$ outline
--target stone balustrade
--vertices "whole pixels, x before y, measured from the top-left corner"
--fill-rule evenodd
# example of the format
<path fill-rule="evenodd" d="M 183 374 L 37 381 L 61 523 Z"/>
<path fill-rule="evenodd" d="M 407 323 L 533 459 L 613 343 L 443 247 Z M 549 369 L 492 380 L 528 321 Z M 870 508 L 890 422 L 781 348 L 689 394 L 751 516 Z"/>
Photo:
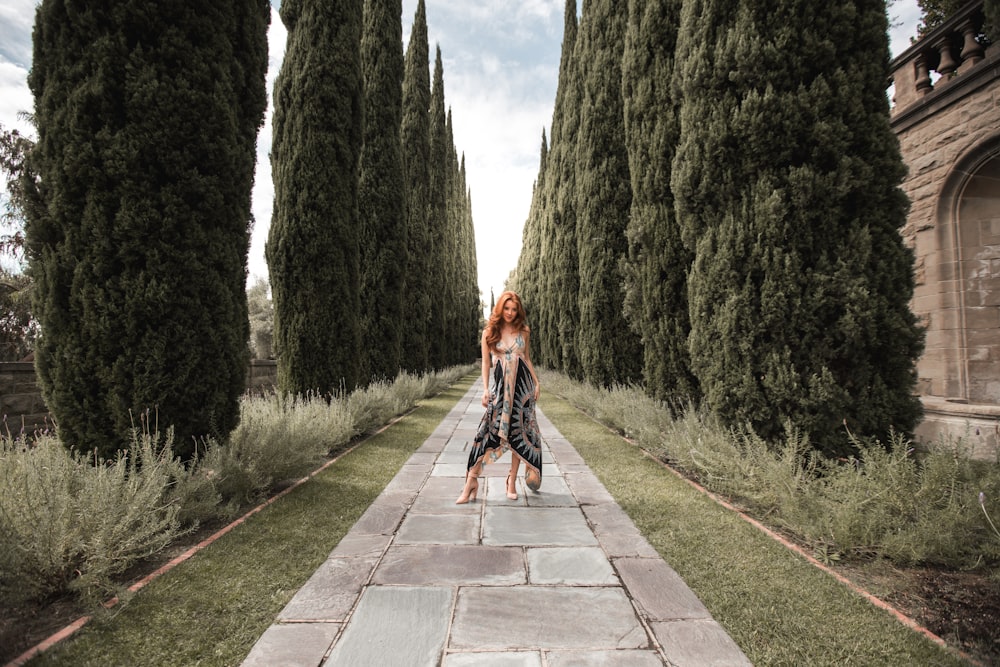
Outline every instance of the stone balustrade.
<path fill-rule="evenodd" d="M 894 116 L 912 109 L 915 104 L 947 89 L 988 58 L 988 51 L 993 51 L 991 60 L 996 61 L 996 48 L 988 49 L 990 39 L 983 33 L 984 19 L 982 0 L 973 0 L 942 24 L 922 37 L 896 58 L 891 65 L 890 83 L 894 85 L 893 108 Z M 936 79 L 931 76 L 932 71 L 938 75 Z"/>

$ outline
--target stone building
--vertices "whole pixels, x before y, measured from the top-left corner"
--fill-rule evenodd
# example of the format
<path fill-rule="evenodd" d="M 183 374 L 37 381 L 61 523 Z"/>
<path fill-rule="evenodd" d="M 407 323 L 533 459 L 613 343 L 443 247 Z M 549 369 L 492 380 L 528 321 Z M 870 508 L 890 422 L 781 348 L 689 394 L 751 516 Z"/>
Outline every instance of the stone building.
<path fill-rule="evenodd" d="M 911 208 L 903 236 L 916 253 L 916 289 L 912 308 L 926 326 L 926 348 L 918 364 L 919 388 L 926 415 L 917 435 L 928 442 L 943 434 L 968 435 L 978 457 L 995 457 L 1000 433 L 1000 43 L 990 44 L 983 34 L 982 0 L 967 4 L 964 9 L 917 42 L 892 62 L 893 107 L 891 122 L 910 172 L 902 187 L 911 199 Z"/>

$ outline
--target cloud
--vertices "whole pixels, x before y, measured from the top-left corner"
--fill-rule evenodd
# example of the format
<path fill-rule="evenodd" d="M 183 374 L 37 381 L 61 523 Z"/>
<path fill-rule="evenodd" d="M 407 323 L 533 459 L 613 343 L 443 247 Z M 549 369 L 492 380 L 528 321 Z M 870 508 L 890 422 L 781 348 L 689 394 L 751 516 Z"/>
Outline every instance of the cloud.
<path fill-rule="evenodd" d="M 35 10 L 39 0 L 5 0 L 4 4 L 0 6 L 0 61 L 14 64 L 27 71 L 32 58 L 32 32 Z"/>
<path fill-rule="evenodd" d="M 34 136 L 33 127 L 27 122 L 17 117 L 21 112 L 30 113 L 33 109 L 33 98 L 26 81 L 29 72 L 26 68 L 7 62 L 0 62 L 0 123 L 7 129 L 16 129 L 29 136 Z"/>

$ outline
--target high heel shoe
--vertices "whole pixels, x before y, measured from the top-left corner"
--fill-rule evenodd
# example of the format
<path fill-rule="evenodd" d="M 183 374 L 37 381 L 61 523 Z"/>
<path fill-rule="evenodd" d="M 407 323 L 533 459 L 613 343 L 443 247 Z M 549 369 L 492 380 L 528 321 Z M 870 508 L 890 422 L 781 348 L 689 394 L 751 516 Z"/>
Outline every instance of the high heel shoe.
<path fill-rule="evenodd" d="M 518 495 L 516 492 L 516 477 L 515 480 L 515 491 L 513 492 L 510 490 L 511 486 L 510 484 L 511 478 L 509 474 L 506 481 L 506 495 L 509 500 L 518 500 Z"/>
<path fill-rule="evenodd" d="M 478 488 L 478 478 L 473 476 L 471 487 L 468 482 L 467 482 L 462 494 L 457 500 L 455 504 L 465 504 L 471 501 L 475 501 L 477 496 Z"/>

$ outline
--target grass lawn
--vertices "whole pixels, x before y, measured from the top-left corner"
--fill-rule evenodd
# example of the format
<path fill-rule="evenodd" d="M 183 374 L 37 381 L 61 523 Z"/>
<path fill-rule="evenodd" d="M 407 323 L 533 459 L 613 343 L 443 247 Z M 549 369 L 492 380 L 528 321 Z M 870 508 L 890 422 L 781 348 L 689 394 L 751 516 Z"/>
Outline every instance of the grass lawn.
<path fill-rule="evenodd" d="M 134 667 L 176 665 L 238 665 L 281 610 L 465 392 L 472 379 L 470 375 L 432 399 L 425 399 L 413 413 L 365 443 L 189 560 L 153 581 L 126 603 L 98 617 L 72 638 L 32 661 L 30 665 L 129 665 Z M 549 392 L 539 401 L 546 415 L 573 444 L 654 547 L 683 578 L 756 665 L 961 665 L 965 662 L 911 630 L 674 476 L 639 450 Z"/>

